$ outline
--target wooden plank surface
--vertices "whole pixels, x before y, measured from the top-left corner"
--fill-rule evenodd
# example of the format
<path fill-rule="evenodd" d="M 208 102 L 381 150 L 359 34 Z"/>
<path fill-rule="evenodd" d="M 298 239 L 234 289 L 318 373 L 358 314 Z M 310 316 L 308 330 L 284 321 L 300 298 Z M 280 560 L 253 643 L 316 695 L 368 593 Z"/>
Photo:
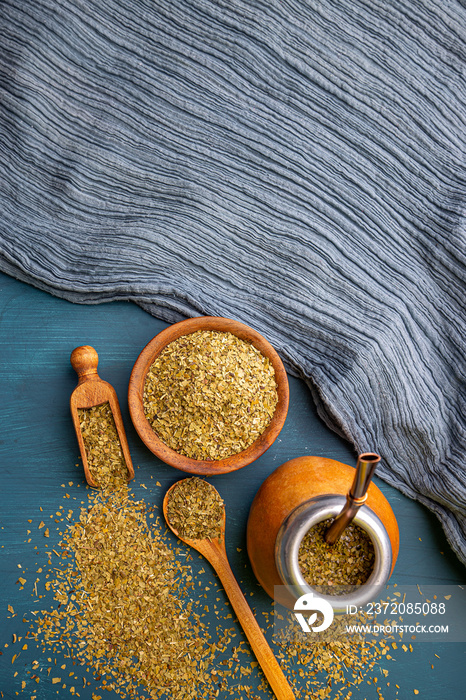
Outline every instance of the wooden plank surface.
<path fill-rule="evenodd" d="M 136 358 L 148 340 L 168 325 L 151 317 L 135 305 L 124 302 L 96 305 L 73 305 L 4 275 L 0 275 L 1 401 L 0 486 L 1 590 L 0 621 L 0 698 L 68 698 L 75 694 L 85 700 L 101 695 L 110 700 L 118 695 L 101 691 L 89 672 L 85 688 L 76 668 L 69 669 L 66 660 L 52 658 L 25 639 L 33 609 L 53 603 L 51 595 L 38 602 L 33 589 L 38 570 L 46 566 L 48 554 L 59 541 L 62 524 L 58 515 L 68 505 L 77 512 L 86 499 L 86 486 L 69 409 L 69 398 L 78 380 L 69 360 L 71 350 L 80 345 L 92 345 L 99 354 L 99 374 L 117 390 L 135 471 L 134 493 L 160 509 L 165 490 L 184 474 L 160 462 L 144 447 L 131 424 L 126 397 L 130 373 Z M 354 465 L 356 457 L 350 446 L 326 428 L 318 418 L 309 392 L 302 381 L 290 377 L 290 410 L 285 426 L 275 444 L 255 463 L 237 472 L 215 477 L 214 484 L 227 503 L 227 551 L 233 569 L 260 622 L 272 608 L 272 601 L 259 587 L 252 573 L 245 549 L 246 522 L 251 502 L 262 481 L 283 462 L 302 455 L 321 455 Z M 401 548 L 393 579 L 401 585 L 464 584 L 464 569 L 451 551 L 436 519 L 423 507 L 375 479 L 392 506 L 401 528 Z M 452 700 L 463 696 L 465 643 L 416 643 L 413 653 L 398 654 L 387 679 L 380 682 L 384 699 L 416 697 L 415 689 L 422 700 Z M 193 556 L 192 565 L 208 603 L 224 594 L 208 564 Z M 352 687 L 352 700 L 379 698 L 375 686 Z M 257 683 L 256 697 L 261 700 L 272 697 L 253 677 L 251 682 Z M 238 644 L 242 638 L 240 628 L 228 617 L 219 624 L 235 628 Z M 39 682 L 32 678 L 31 663 L 38 659 L 41 671 Z M 238 688 L 219 697 L 247 698 Z M 40 520 L 48 526 L 50 537 L 44 538 Z M 52 677 L 62 677 L 61 683 L 53 684 Z M 26 579 L 24 586 L 17 584 L 19 577 Z"/>

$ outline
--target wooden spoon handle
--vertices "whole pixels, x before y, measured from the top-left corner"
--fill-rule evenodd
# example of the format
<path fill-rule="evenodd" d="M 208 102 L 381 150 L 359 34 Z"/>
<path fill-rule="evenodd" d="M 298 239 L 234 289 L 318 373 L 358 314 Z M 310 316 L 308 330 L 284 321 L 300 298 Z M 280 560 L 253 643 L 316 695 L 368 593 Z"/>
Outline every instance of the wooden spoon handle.
<path fill-rule="evenodd" d="M 253 613 L 246 600 L 238 584 L 229 564 L 226 554 L 218 541 L 214 540 L 210 544 L 209 553 L 203 552 L 215 569 L 240 623 L 247 637 L 253 651 L 275 695 L 278 700 L 295 700 L 295 696 L 278 662 L 260 628 Z"/>

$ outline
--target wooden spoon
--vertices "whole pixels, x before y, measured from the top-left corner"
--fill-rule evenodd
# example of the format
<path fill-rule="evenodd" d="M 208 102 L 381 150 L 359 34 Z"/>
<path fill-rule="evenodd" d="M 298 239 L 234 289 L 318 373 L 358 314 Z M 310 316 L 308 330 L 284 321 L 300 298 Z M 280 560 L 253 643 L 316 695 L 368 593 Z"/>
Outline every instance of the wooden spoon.
<path fill-rule="evenodd" d="M 78 414 L 78 408 L 88 409 L 108 402 L 113 416 L 127 469 L 128 481 L 134 478 L 134 471 L 128 445 L 117 395 L 113 387 L 107 382 L 101 379 L 97 373 L 98 355 L 94 348 L 90 346 L 81 346 L 74 349 L 70 358 L 71 363 L 78 375 L 79 381 L 70 398 L 70 408 L 82 459 L 86 480 L 90 486 L 99 487 L 95 482 L 90 472 Z"/>
<path fill-rule="evenodd" d="M 228 562 L 225 546 L 225 509 L 223 509 L 223 519 L 220 537 L 211 540 L 205 539 L 192 539 L 181 537 L 177 530 L 171 526 L 167 516 L 167 509 L 170 491 L 181 482 L 177 481 L 166 493 L 163 503 L 163 512 L 168 526 L 178 538 L 202 554 L 209 562 L 217 573 L 239 621 L 248 639 L 252 649 L 275 695 L 278 700 L 295 700 L 295 696 L 285 676 L 261 630 L 237 582 Z"/>

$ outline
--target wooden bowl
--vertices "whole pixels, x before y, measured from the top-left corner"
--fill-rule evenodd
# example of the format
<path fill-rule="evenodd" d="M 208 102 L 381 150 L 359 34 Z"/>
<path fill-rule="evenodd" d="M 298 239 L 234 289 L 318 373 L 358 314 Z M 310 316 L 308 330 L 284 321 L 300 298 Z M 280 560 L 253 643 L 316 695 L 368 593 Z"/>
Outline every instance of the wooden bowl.
<path fill-rule="evenodd" d="M 128 400 L 131 418 L 140 437 L 147 447 L 162 461 L 183 471 L 194 474 L 211 475 L 230 472 L 241 468 L 254 461 L 268 449 L 277 437 L 285 422 L 289 403 L 289 389 L 287 376 L 282 362 L 274 348 L 258 332 L 239 322 L 219 317 L 197 317 L 171 325 L 152 339 L 141 352 L 133 368 L 129 381 Z M 155 359 L 168 344 L 181 336 L 200 330 L 212 330 L 231 333 L 255 346 L 262 354 L 268 357 L 274 369 L 277 386 L 278 402 L 271 421 L 263 433 L 246 449 L 223 459 L 215 460 L 197 460 L 180 454 L 169 447 L 158 438 L 145 415 L 143 407 L 143 394 L 146 375 Z"/>

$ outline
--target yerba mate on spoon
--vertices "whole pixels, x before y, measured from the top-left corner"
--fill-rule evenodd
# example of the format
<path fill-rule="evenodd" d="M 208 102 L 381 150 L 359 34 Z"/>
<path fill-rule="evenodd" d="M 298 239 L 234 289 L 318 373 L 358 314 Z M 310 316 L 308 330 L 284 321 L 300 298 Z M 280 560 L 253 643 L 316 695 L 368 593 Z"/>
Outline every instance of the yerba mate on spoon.
<path fill-rule="evenodd" d="M 110 480 L 130 481 L 135 476 L 118 400 L 115 390 L 109 383 L 101 379 L 97 373 L 98 353 L 90 346 L 81 346 L 74 349 L 70 358 L 71 363 L 78 375 L 79 381 L 70 398 L 70 408 L 79 446 L 86 479 L 90 486 L 97 487 L 108 485 Z"/>
<path fill-rule="evenodd" d="M 234 609 L 236 615 L 248 639 L 252 649 L 270 685 L 278 700 L 294 700 L 295 696 L 261 630 L 239 586 L 229 565 L 225 548 L 225 510 L 222 499 L 214 487 L 199 477 L 190 477 L 176 482 L 166 493 L 163 504 L 163 511 L 167 524 L 177 537 L 203 555 L 214 568 Z"/>

